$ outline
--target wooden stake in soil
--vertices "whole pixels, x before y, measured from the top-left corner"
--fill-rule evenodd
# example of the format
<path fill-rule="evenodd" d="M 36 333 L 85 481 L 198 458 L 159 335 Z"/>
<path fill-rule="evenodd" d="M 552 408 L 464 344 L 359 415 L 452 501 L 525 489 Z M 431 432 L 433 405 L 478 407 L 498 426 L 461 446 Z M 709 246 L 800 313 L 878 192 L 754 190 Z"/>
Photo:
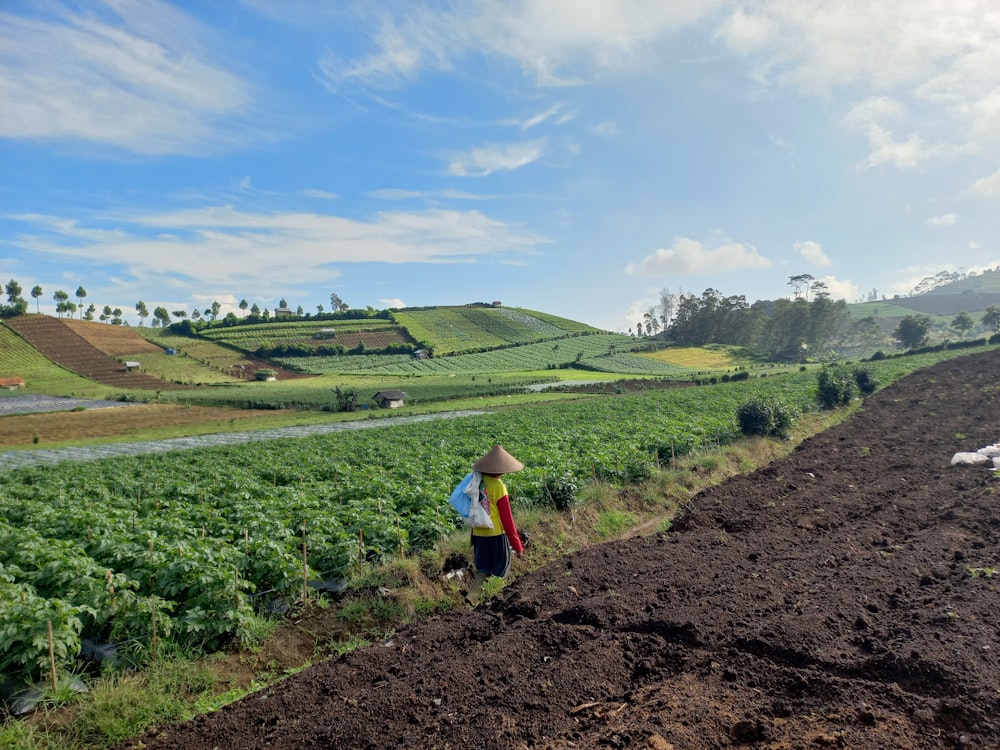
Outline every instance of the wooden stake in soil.
<path fill-rule="evenodd" d="M 359 556 L 358 565 L 359 573 L 362 569 L 364 558 L 363 533 L 363 529 L 359 528 Z"/>
<path fill-rule="evenodd" d="M 302 526 L 302 544 L 303 566 L 303 606 L 308 602 L 308 568 L 307 553 L 306 530 L 306 524 L 304 520 Z"/>
<path fill-rule="evenodd" d="M 156 598 L 154 594 L 151 598 L 151 624 L 152 634 L 150 647 L 151 651 L 151 656 L 154 661 L 157 660 L 158 643 L 157 638 L 156 602 Z"/>
<path fill-rule="evenodd" d="M 48 637 L 49 655 L 51 678 L 53 693 L 54 695 L 58 690 L 58 686 L 55 662 L 54 653 L 54 643 L 52 623 L 51 620 L 47 621 Z"/>

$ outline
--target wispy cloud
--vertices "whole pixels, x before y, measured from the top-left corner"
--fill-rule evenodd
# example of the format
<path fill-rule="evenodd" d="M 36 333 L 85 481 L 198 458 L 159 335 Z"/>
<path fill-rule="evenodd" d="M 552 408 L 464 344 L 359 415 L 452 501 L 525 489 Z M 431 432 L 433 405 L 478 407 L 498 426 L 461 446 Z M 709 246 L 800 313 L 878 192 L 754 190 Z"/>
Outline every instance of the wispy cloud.
<path fill-rule="evenodd" d="M 126 1 L 103 4 L 99 12 L 77 13 L 58 1 L 41 6 L 50 13 L 28 18 L 0 12 L 0 112 L 0 137 L 15 139 L 85 141 L 147 155 L 180 153 L 197 154 L 219 150 L 260 136 L 237 126 L 252 104 L 254 96 L 251 85 L 214 60 L 205 43 L 209 32 L 176 8 L 156 0 L 141 3 Z"/>
<path fill-rule="evenodd" d="M 571 120 L 576 116 L 573 113 L 565 111 L 565 104 L 557 103 L 546 110 L 523 120 L 514 119 L 508 122 L 524 131 L 531 129 L 548 121 L 552 120 L 557 124 L 562 124 Z"/>
<path fill-rule="evenodd" d="M 305 197 L 327 200 L 332 200 L 337 199 L 341 196 L 335 193 L 319 189 L 311 188 L 307 188 L 300 191 L 300 194 Z"/>
<path fill-rule="evenodd" d="M 925 223 L 929 226 L 936 227 L 944 227 L 951 226 L 957 223 L 959 216 L 957 213 L 948 213 L 942 215 L 928 218 Z"/>
<path fill-rule="evenodd" d="M 456 176 L 485 176 L 494 172 L 515 170 L 534 162 L 543 156 L 546 143 L 544 139 L 529 142 L 510 144 L 488 144 L 473 149 L 467 152 L 455 154 L 449 157 L 449 174 Z"/>
<path fill-rule="evenodd" d="M 989 196 L 1000 195 L 1000 168 L 998 170 L 987 176 L 979 179 L 974 182 L 968 190 L 973 194 L 990 197 Z"/>
<path fill-rule="evenodd" d="M 629 263 L 626 269 L 627 274 L 652 276 L 668 274 L 719 273 L 741 270 L 769 268 L 772 264 L 770 260 L 760 255 L 754 247 L 740 243 L 730 243 L 714 248 L 707 248 L 700 242 L 684 237 L 677 237 L 669 249 L 659 249 L 653 254 L 644 258 L 637 263 Z"/>
<path fill-rule="evenodd" d="M 512 61 L 541 87 L 576 85 L 605 71 L 641 66 L 650 60 L 656 43 L 666 32 L 702 19 L 724 4 L 724 0 L 700 0 L 696 2 L 650 3 L 645 0 L 621 0 L 611 3 L 600 0 L 551 0 L 511 2 L 488 0 L 474 4 L 460 4 L 443 9 L 432 9 L 414 4 L 391 19 L 384 14 L 371 14 L 367 20 L 372 26 L 373 51 L 350 60 L 327 54 L 319 65 L 327 86 L 336 91 L 394 87 L 427 71 L 451 70 L 470 55 L 482 55 Z"/>
<path fill-rule="evenodd" d="M 834 91 L 869 92 L 870 98 L 852 108 L 844 123 L 867 134 L 871 154 L 858 165 L 867 168 L 883 165 L 906 169 L 932 158 L 969 153 L 997 143 L 1000 130 L 1000 20 L 990 0 L 972 0 L 962 3 L 943 3 L 936 0 L 915 0 L 905 3 L 872 3 L 862 0 L 829 3 L 822 0 L 779 0 L 737 7 L 719 26 L 717 38 L 731 49 L 744 56 L 753 69 L 753 78 L 767 87 L 786 87 L 808 95 L 828 95 Z"/>
<path fill-rule="evenodd" d="M 547 240 L 475 211 L 428 210 L 421 212 L 384 212 L 367 221 L 314 213 L 248 213 L 226 205 L 164 213 L 129 212 L 100 218 L 103 226 L 63 217 L 28 215 L 2 217 L 24 227 L 10 243 L 22 249 L 73 260 L 85 260 L 96 266 L 122 266 L 132 278 L 163 283 L 191 283 L 196 276 L 200 287 L 272 289 L 275 282 L 294 283 L 305 277 L 312 282 L 333 279 L 338 275 L 337 263 L 468 263 L 490 258 L 497 261 L 535 252 Z"/>
<path fill-rule="evenodd" d="M 803 242 L 795 242 L 793 246 L 796 252 L 798 253 L 811 263 L 818 266 L 825 267 L 831 265 L 831 261 L 824 251 L 820 243 L 813 241 L 805 241 Z"/>

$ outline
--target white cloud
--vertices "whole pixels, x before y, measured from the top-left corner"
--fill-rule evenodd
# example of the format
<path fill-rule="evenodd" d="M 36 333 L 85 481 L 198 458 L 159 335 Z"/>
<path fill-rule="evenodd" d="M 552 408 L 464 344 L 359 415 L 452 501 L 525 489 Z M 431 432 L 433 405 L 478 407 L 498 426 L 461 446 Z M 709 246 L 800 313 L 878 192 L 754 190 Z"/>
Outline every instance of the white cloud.
<path fill-rule="evenodd" d="M 824 252 L 820 243 L 813 241 L 805 241 L 803 242 L 795 242 L 793 246 L 796 252 L 797 252 L 810 262 L 818 266 L 825 267 L 831 265 L 830 259 Z"/>
<path fill-rule="evenodd" d="M 532 163 L 541 158 L 545 150 L 545 139 L 513 144 L 488 144 L 473 149 L 467 152 L 452 155 L 449 159 L 449 174 L 456 176 L 485 176 L 497 171 L 508 171 L 515 170 Z"/>
<path fill-rule="evenodd" d="M 390 201 L 397 201 L 408 200 L 421 197 L 423 195 L 422 191 L 399 189 L 388 189 L 380 189 L 366 192 L 366 195 L 373 198 Z"/>
<path fill-rule="evenodd" d="M 96 267 L 122 265 L 135 280 L 152 280 L 159 284 L 196 276 L 202 286 L 221 289 L 273 287 L 275 282 L 296 283 L 304 277 L 313 282 L 335 279 L 339 274 L 334 265 L 348 263 L 470 263 L 487 257 L 502 261 L 510 256 L 535 252 L 546 240 L 475 211 L 428 210 L 421 212 L 383 212 L 369 222 L 317 213 L 247 213 L 226 205 L 156 214 L 131 212 L 100 219 L 107 227 L 96 227 L 70 219 L 35 215 L 6 216 L 27 226 L 12 244 L 22 249 L 73 260 L 86 260 Z"/>
<path fill-rule="evenodd" d="M 522 130 L 528 130 L 554 118 L 557 124 L 562 124 L 571 120 L 576 116 L 569 112 L 564 112 L 565 105 L 561 104 L 556 104 L 546 110 L 523 121 L 511 121 L 512 124 L 518 127 Z"/>
<path fill-rule="evenodd" d="M 385 298 L 379 300 L 380 304 L 386 309 L 396 309 L 405 308 L 407 305 L 401 298 Z"/>
<path fill-rule="evenodd" d="M 626 273 L 638 275 L 654 275 L 692 273 L 719 273 L 747 269 L 757 269 L 771 267 L 771 261 L 760 255 L 754 247 L 740 243 L 729 243 L 713 249 L 706 248 L 698 241 L 683 237 L 677 237 L 670 249 L 659 249 L 652 255 L 645 257 L 638 263 L 629 263 L 626 269 Z"/>
<path fill-rule="evenodd" d="M 905 3 L 872 3 L 867 0 L 772 0 L 766 2 L 738 5 L 718 27 L 717 38 L 745 58 L 752 67 L 751 77 L 767 86 L 790 88 L 810 96 L 821 95 L 836 106 L 835 91 L 862 92 L 869 97 L 850 111 L 844 123 L 867 134 L 872 153 L 860 166 L 914 167 L 932 156 L 972 153 L 1000 144 L 1000 17 L 992 0 L 967 0 L 951 3 L 934 0 L 911 0 Z"/>
<path fill-rule="evenodd" d="M 319 189 L 308 188 L 301 190 L 300 194 L 305 197 L 315 198 L 327 200 L 332 200 L 340 198 L 338 194 Z"/>
<path fill-rule="evenodd" d="M 987 176 L 979 179 L 973 183 L 969 190 L 971 193 L 987 197 L 991 196 L 1000 195 L 1000 168 L 998 170 Z"/>
<path fill-rule="evenodd" d="M 833 276 L 826 276 L 815 280 L 823 282 L 826 286 L 832 300 L 845 300 L 851 304 L 861 297 L 861 292 L 859 287 L 854 282 L 847 280 L 840 280 Z"/>
<path fill-rule="evenodd" d="M 240 131 L 238 119 L 246 114 L 254 100 L 250 85 L 211 59 L 209 32 L 171 5 L 151 0 L 141 3 L 117 2 L 104 4 L 100 11 L 77 14 L 57 2 L 48 7 L 52 14 L 30 19 L 0 12 L 0 107 L 0 138 L 42 140 L 65 139 L 89 141 L 142 154 L 202 153 L 248 142 L 252 135 Z"/>
<path fill-rule="evenodd" d="M 541 86 L 563 86 L 577 84 L 600 73 L 642 66 L 657 50 L 655 43 L 667 32 L 703 19 L 724 4 L 725 0 L 689 0 L 667 3 L 651 3 L 646 0 L 620 0 L 612 3 L 599 0 L 486 0 L 473 4 L 459 4 L 440 10 L 403 3 L 395 7 L 400 11 L 390 20 L 386 15 L 370 11 L 368 21 L 377 28 L 372 35 L 376 47 L 370 54 L 348 62 L 326 55 L 320 65 L 325 82 L 333 90 L 393 87 L 429 71 L 452 70 L 465 57 L 481 54 L 512 61 Z"/>
<path fill-rule="evenodd" d="M 616 123 L 610 121 L 600 123 L 594 127 L 593 131 L 596 135 L 607 138 L 614 137 L 618 132 Z"/>
<path fill-rule="evenodd" d="M 958 220 L 960 216 L 956 213 L 948 213 L 940 216 L 932 217 L 928 218 L 925 223 L 929 226 L 936 227 L 945 227 L 954 225 Z"/>

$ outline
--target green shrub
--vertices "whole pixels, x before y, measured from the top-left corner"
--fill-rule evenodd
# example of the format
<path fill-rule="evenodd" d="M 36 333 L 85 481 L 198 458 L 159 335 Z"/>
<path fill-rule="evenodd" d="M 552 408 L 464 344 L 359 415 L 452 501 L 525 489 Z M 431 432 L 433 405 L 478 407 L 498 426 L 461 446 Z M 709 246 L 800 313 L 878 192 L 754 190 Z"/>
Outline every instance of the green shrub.
<path fill-rule="evenodd" d="M 853 372 L 843 366 L 835 365 L 822 368 L 818 378 L 818 385 L 817 398 L 822 407 L 826 409 L 832 409 L 839 405 L 848 404 L 858 393 L 858 383 Z"/>
<path fill-rule="evenodd" d="M 871 395 L 879 387 L 880 383 L 871 370 L 866 367 L 859 367 L 854 369 L 853 374 L 858 389 L 863 396 Z"/>
<path fill-rule="evenodd" d="M 781 400 L 762 396 L 755 396 L 737 408 L 737 417 L 741 431 L 745 435 L 754 435 L 786 437 L 794 421 L 796 415 L 793 409 Z"/>
<path fill-rule="evenodd" d="M 567 472 L 558 477 L 548 477 L 544 479 L 544 486 L 545 496 L 554 507 L 559 510 L 565 510 L 574 505 L 578 502 L 578 483 L 571 473 Z"/>

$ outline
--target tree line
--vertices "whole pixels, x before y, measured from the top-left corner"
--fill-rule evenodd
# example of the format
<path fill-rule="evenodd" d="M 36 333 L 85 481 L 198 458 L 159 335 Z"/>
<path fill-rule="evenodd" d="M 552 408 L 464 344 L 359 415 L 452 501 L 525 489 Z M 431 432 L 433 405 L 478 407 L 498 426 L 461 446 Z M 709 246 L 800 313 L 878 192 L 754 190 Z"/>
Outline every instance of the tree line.
<path fill-rule="evenodd" d="M 654 337 L 679 345 L 702 346 L 709 344 L 737 345 L 764 354 L 773 360 L 826 359 L 847 351 L 871 353 L 894 342 L 907 349 L 926 345 L 934 324 L 929 316 L 916 314 L 904 316 L 890 333 L 873 316 L 851 321 L 846 300 L 832 300 L 826 284 L 806 274 L 788 277 L 793 291 L 791 297 L 748 303 L 744 295 L 725 296 L 713 287 L 698 295 L 661 289 L 658 304 L 650 307 L 635 327 L 635 335 Z M 944 332 L 947 338 L 952 332 L 963 338 L 978 327 L 990 333 L 1000 332 L 1000 307 L 989 306 L 978 322 L 965 311 L 954 317 Z"/>

